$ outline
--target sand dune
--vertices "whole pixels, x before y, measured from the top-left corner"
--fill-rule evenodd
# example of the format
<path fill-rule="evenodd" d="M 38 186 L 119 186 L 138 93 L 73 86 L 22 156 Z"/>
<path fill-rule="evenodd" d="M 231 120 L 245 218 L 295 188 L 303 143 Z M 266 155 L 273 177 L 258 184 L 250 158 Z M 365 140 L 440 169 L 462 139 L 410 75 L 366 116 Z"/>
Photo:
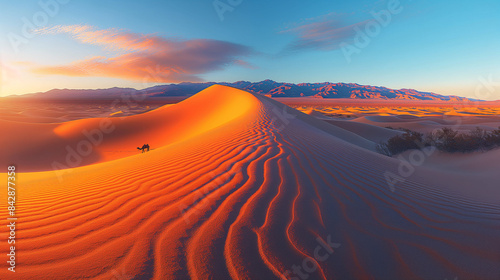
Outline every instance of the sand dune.
<path fill-rule="evenodd" d="M 17 270 L 15 279 L 455 279 L 497 279 L 500 275 L 500 198 L 485 200 L 468 192 L 453 192 L 451 186 L 467 189 L 470 185 L 452 177 L 441 179 L 439 170 L 420 166 L 414 167 L 415 171 L 391 191 L 384 175 L 388 172 L 398 173 L 400 161 L 371 152 L 373 142 L 341 127 L 331 125 L 264 97 L 227 87 L 214 86 L 178 104 L 138 115 L 111 119 L 115 127 L 79 167 L 66 170 L 63 175 L 55 171 L 27 172 L 41 166 L 44 171 L 54 159 L 63 160 L 65 155 L 56 153 L 63 145 L 73 145 L 84 139 L 80 131 L 98 129 L 101 119 L 86 119 L 56 124 L 23 124 L 14 137 L 4 141 L 24 141 L 24 148 L 13 151 L 2 148 L 1 153 L 19 165 Z M 112 154 L 110 150 L 134 148 L 145 141 L 156 149 L 144 154 Z M 1 212 L 1 239 L 6 241 L 5 212 Z M 24 156 L 36 154 L 33 165 L 19 156 L 24 150 Z M 0 272 L 0 279 L 13 279 L 4 267 Z M 14 122 L 2 121 L 1 126 L 16 129 Z M 2 207 L 6 208 L 6 192 L 0 192 Z M 42 148 L 49 150 L 52 155 L 37 153 Z M 483 192 L 482 185 L 477 185 L 474 192 Z M 7 247 L 2 246 L 0 253 L 5 256 Z M 1 173 L 0 179 L 6 182 L 6 173 Z"/>
<path fill-rule="evenodd" d="M 331 118 L 323 114 L 322 113 L 311 108 L 308 108 L 304 110 L 303 113 L 310 115 L 319 119 L 331 119 Z"/>
<path fill-rule="evenodd" d="M 38 123 L 22 123 L 10 121 L 0 121 L 0 126 L 3 130 L 12 132 L 10 136 L 0 139 L 0 152 L 3 156 L 0 163 L 6 165 L 15 162 L 24 168 L 24 171 L 41 171 L 52 170 L 54 162 L 68 166 L 74 162 L 71 167 L 93 164 L 133 155 L 137 153 L 136 147 L 148 142 L 153 147 L 159 147 L 189 138 L 218 126 L 242 114 L 254 106 L 257 102 L 247 96 L 231 96 L 230 92 L 223 88 L 218 90 L 216 95 L 211 93 L 217 88 L 213 87 L 202 92 L 195 97 L 173 106 L 167 106 L 139 115 L 122 118 L 97 118 L 83 119 L 61 123 L 42 124 Z M 76 153 L 85 155 L 80 162 L 67 155 Z M 100 144 L 89 147 L 88 142 Z M 210 106 L 203 106 L 207 104 L 214 104 Z"/>
<path fill-rule="evenodd" d="M 293 100 L 286 98 L 279 98 L 280 101 L 301 111 L 305 112 L 313 110 L 326 115 L 357 116 L 357 117 L 368 116 L 428 117 L 442 116 L 445 115 L 450 117 L 467 116 L 484 116 L 495 117 L 499 115 L 500 111 L 500 102 L 474 102 L 468 103 L 421 101 L 389 100 L 379 99 L 367 99 L 363 100 L 347 99 L 320 99 L 312 100 L 309 98 L 296 98 Z"/>
<path fill-rule="evenodd" d="M 365 116 L 350 120 L 353 122 L 366 124 L 368 125 L 380 127 L 403 128 L 426 133 L 446 127 L 452 128 L 459 131 L 466 132 L 473 130 L 478 127 L 487 130 L 499 129 L 500 125 L 500 119 L 497 117 L 473 116 L 436 116 L 432 117 L 408 118 L 397 116 Z"/>

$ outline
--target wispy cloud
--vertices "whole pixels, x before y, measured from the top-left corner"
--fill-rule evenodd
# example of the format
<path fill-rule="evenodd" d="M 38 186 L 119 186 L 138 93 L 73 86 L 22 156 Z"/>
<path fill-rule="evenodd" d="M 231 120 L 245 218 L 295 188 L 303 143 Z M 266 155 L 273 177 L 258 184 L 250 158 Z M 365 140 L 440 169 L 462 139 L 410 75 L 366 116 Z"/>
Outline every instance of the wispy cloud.
<path fill-rule="evenodd" d="M 145 82 L 167 82 L 200 81 L 199 75 L 216 70 L 220 70 L 230 65 L 249 65 L 243 58 L 255 53 L 251 48 L 245 46 L 224 41 L 205 39 L 182 40 L 165 38 L 155 35 L 133 33 L 116 29 L 99 30 L 93 27 L 84 25 L 72 25 L 70 26 L 57 26 L 36 30 L 38 34 L 44 35 L 57 34 L 67 34 L 76 40 L 82 43 L 102 46 L 107 49 L 116 50 L 120 53 L 113 57 L 107 57 L 99 56 L 73 62 L 67 65 L 45 66 L 32 68 L 33 72 L 41 74 L 52 74 L 72 76 L 90 76 L 113 77 Z"/>
<path fill-rule="evenodd" d="M 311 49 L 327 51 L 332 50 L 339 49 L 341 43 L 350 41 L 356 36 L 356 27 L 360 27 L 366 25 L 370 20 L 363 21 L 352 24 L 346 24 L 341 15 L 335 14 L 329 14 L 327 15 L 307 20 L 309 21 L 296 27 L 284 31 L 281 33 L 292 33 L 295 37 L 291 43 L 286 48 L 287 51 L 294 51 L 298 50 Z"/>

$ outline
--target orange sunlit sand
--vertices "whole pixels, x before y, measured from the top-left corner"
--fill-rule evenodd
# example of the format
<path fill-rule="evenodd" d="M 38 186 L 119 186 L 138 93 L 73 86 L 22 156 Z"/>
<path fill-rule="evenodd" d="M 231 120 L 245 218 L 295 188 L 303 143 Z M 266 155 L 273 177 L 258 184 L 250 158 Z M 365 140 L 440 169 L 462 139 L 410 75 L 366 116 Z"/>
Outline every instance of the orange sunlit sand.
<path fill-rule="evenodd" d="M 300 108 L 305 114 L 269 98 L 229 87 L 215 85 L 177 104 L 131 112 L 104 112 L 96 109 L 95 114 L 72 115 L 72 121 L 58 122 L 61 113 L 40 112 L 46 119 L 12 114 L 0 121 L 1 131 L 9 131 L 11 137 L 0 139 L 3 167 L 15 162 L 19 167 L 17 180 L 21 191 L 17 193 L 18 238 L 16 279 L 117 279 L 299 279 L 368 279 L 451 279 L 459 274 L 465 279 L 491 279 L 499 275 L 500 193 L 497 178 L 500 150 L 469 154 L 447 154 L 436 152 L 410 171 L 416 176 L 398 182 L 392 190 L 387 183 L 386 172 L 400 174 L 401 161 L 374 152 L 376 144 L 402 132 L 386 127 L 409 128 L 424 131 L 453 124 L 445 115 L 463 114 L 449 109 L 416 108 L 405 110 L 387 107 L 382 114 L 374 109 L 338 108 L 315 109 L 305 106 Z M 486 129 L 496 129 L 500 124 L 495 108 L 479 109 L 487 113 L 463 117 L 460 130 L 480 126 Z M 6 214 L 2 212 L 1 240 L 7 239 Z M 152 147 L 151 151 L 142 153 L 135 148 L 147 143 Z M 0 192 L 1 207 L 6 207 L 6 192 Z M 0 269 L 0 279 L 8 279 L 8 269 Z M 0 173 L 1 180 L 6 181 L 7 173 Z M 1 255 L 7 254 L 6 247 L 1 247 Z M 68 148 L 77 154 L 68 157 Z"/>
<path fill-rule="evenodd" d="M 297 105 L 289 104 L 294 108 L 308 114 L 315 111 L 327 116 L 346 117 L 350 117 L 372 115 L 386 116 L 401 115 L 408 115 L 420 117 L 447 116 L 496 116 L 500 115 L 500 102 L 491 102 L 469 103 L 459 104 L 450 102 L 451 104 L 432 102 L 419 101 L 411 103 L 405 103 L 386 100 L 378 100 L 374 102 L 371 100 L 364 100 L 355 102 L 351 100 L 348 104 L 341 104 L 344 100 L 326 101 L 325 99 L 324 104 L 320 101 L 313 105 Z M 364 107 L 358 106 L 364 102 Z"/>

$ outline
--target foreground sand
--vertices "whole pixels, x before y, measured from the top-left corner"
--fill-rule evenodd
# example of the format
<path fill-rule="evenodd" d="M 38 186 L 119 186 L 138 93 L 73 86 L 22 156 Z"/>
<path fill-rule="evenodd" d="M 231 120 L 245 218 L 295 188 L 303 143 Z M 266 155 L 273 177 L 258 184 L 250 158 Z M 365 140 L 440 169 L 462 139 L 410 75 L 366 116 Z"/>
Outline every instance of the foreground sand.
<path fill-rule="evenodd" d="M 18 166 L 18 234 L 16 273 L 14 278 L 4 265 L 0 270 L 0 279 L 343 279 L 499 279 L 500 272 L 500 197 L 497 189 L 462 180 L 465 176 L 451 176 L 449 170 L 435 168 L 441 166 L 438 156 L 429 157 L 429 164 L 414 167 L 413 173 L 390 188 L 385 177 L 386 173 L 400 174 L 400 160 L 373 153 L 375 141 L 391 130 L 372 125 L 374 138 L 356 134 L 356 127 L 330 124 L 294 110 L 270 99 L 227 87 L 214 86 L 178 104 L 138 115 L 111 120 L 115 128 L 80 164 L 84 166 L 61 171 L 50 171 L 53 160 L 64 162 L 65 154 L 56 152 L 66 145 L 75 146 L 85 138 L 81 131 L 98 129 L 100 119 L 84 119 L 66 123 L 44 124 L 24 123 L 23 135 L 15 139 L 36 154 L 43 146 L 55 156 L 37 154 Z M 156 149 L 144 154 L 108 153 L 109 150 L 127 150 L 147 141 Z M 494 183 L 498 176 L 489 170 L 480 175 L 483 180 Z M 6 240 L 5 212 L 1 211 L 1 240 Z M 17 154 L 3 147 L 1 153 L 14 159 Z M 20 123 L 3 121 L 2 126 L 21 127 Z M 0 201 L 5 209 L 6 193 L 0 192 Z M 23 166 L 36 170 L 44 172 L 23 172 Z M 7 246 L 0 246 L 2 255 L 7 254 Z M 0 179 L 6 182 L 6 173 L 1 173 Z M 491 163 L 498 163 L 492 155 Z"/>

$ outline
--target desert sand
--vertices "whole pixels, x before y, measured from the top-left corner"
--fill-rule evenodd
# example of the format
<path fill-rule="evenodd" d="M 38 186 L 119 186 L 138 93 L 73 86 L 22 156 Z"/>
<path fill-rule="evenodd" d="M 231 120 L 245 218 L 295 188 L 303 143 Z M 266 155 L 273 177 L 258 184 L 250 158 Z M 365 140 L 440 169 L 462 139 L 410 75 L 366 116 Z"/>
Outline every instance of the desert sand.
<path fill-rule="evenodd" d="M 412 117 L 357 115 L 345 119 L 322 115 L 320 110 L 306 114 L 268 98 L 225 86 L 213 86 L 179 103 L 133 114 L 109 112 L 104 116 L 89 118 L 87 114 L 61 123 L 58 114 L 49 119 L 0 117 L 0 130 L 10 132 L 0 139 L 1 165 L 17 164 L 17 208 L 16 277 L 12 278 L 4 260 L 0 279 L 498 279 L 500 275 L 500 225 L 499 150 L 463 155 L 432 153 L 420 164 L 412 166 L 412 174 L 401 174 L 402 160 L 375 153 L 375 144 L 399 132 L 385 126 L 430 129 L 443 124 L 442 116 Z M 463 118 L 463 125 L 497 128 L 499 120 L 490 115 Z M 1 211 L 0 239 L 7 239 L 6 212 Z M 392 186 L 386 181 L 388 172 L 405 178 Z M 78 153 L 78 147 L 86 153 L 68 161 L 68 147 Z M 136 147 L 148 142 L 153 150 L 141 154 Z M 1 208 L 7 208 L 5 191 L 0 193 Z M 67 168 L 54 171 L 54 161 Z M 9 252 L 3 245 L 0 252 L 4 257 Z M 7 173 L 0 173 L 0 180 L 6 182 Z"/>

